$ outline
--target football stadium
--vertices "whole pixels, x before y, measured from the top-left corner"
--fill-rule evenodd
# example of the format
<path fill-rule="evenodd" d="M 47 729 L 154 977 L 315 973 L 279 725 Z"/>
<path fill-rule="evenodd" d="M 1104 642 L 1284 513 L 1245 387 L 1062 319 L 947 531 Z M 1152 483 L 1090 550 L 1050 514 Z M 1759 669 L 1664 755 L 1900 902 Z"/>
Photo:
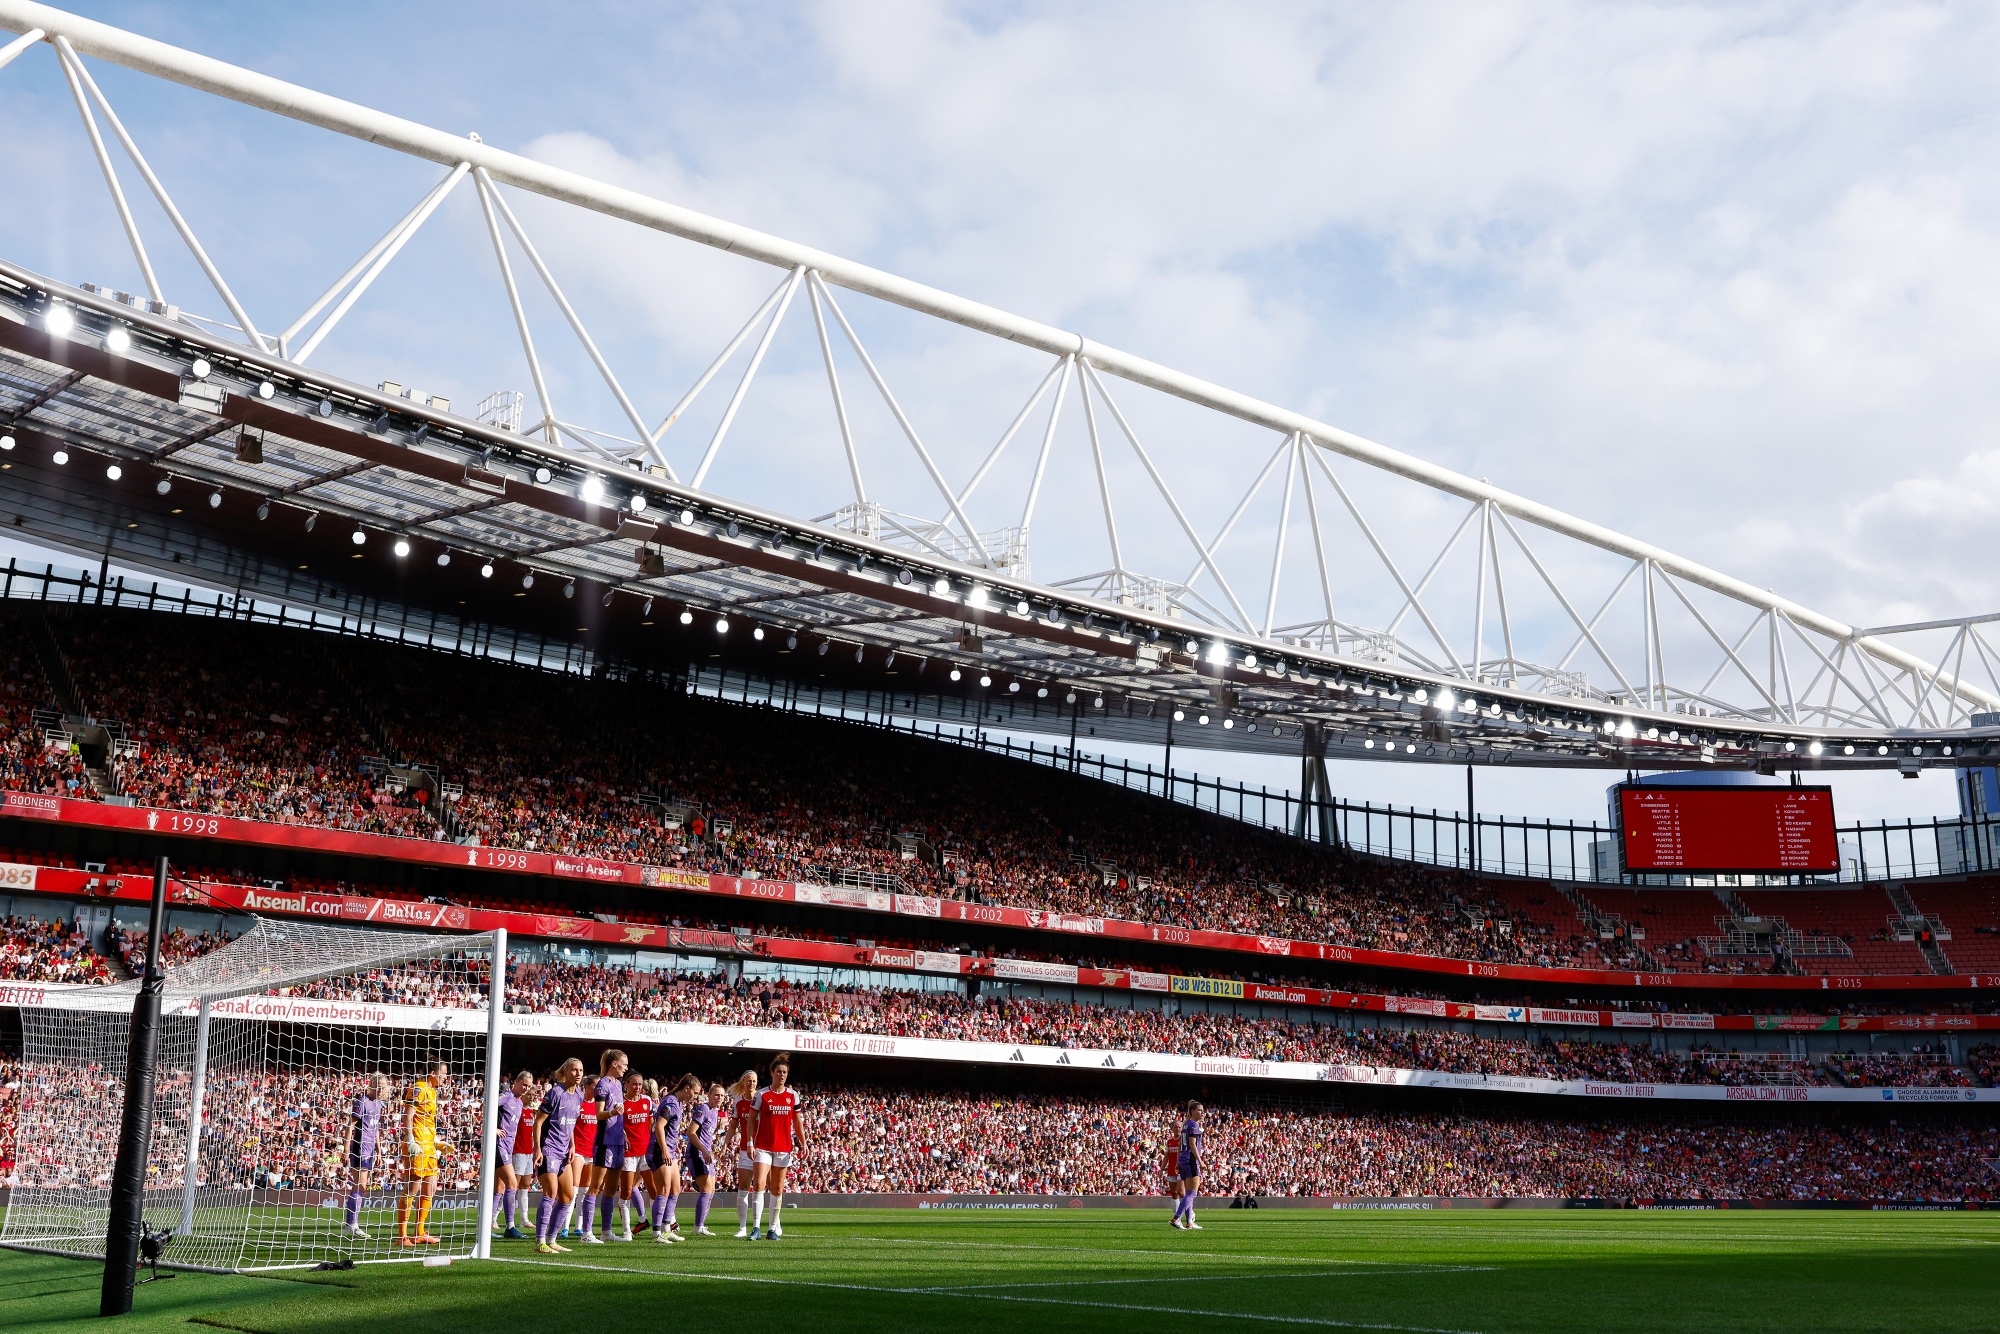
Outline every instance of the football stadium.
<path fill-rule="evenodd" d="M 51 210 L 50 245 L 0 255 L 0 1327 L 51 1332 L 106 1314 L 150 1330 L 486 1329 L 526 1321 L 799 1321 L 834 1330 L 1297 1325 L 1386 1330 L 1999 1328 L 2000 1313 L 2000 616 L 1977 604 L 1862 625 L 1680 551 L 1665 478 L 1641 536 L 1510 488 L 1504 450 L 1478 478 L 1301 410 L 670 198 L 660 179 L 537 143 L 531 152 L 335 95 L 309 54 L 271 71 L 30 0 L 0 0 L 0 102 L 13 211 Z M 305 181 L 331 190 L 352 248 L 284 247 L 297 319 L 240 238 Z M 1869 812 L 1901 775 L 1952 804 L 1927 817 Z M 1586 816 L 1498 807 L 1583 781 Z M 377 59 L 414 82 L 428 57 L 384 31 Z"/>

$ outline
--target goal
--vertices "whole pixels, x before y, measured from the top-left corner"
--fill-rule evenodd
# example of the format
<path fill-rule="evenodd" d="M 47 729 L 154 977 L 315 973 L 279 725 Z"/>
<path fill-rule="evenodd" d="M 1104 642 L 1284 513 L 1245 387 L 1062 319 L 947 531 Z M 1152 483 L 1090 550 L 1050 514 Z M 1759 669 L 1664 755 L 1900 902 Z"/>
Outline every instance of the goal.
<path fill-rule="evenodd" d="M 499 1026 L 498 979 L 505 978 L 506 932 L 446 936 L 259 920 L 242 937 L 167 972 L 153 1084 L 154 1117 L 143 1194 L 145 1229 L 168 1235 L 160 1264 L 232 1272 L 326 1263 L 485 1256 L 489 1251 Z M 14 1186 L 0 1231 L 0 1245 L 102 1259 L 126 1079 L 126 1053 L 137 982 L 52 993 L 48 1005 L 22 1009 L 23 1053 Z M 439 1061 L 448 1072 L 436 1090 L 435 1155 L 410 1155 L 410 1111 L 428 1097 L 416 1089 Z M 421 1228 L 437 1242 L 400 1246 L 398 1221 L 414 1237 Z M 382 1095 L 372 1138 L 361 1126 L 377 1093 Z"/>

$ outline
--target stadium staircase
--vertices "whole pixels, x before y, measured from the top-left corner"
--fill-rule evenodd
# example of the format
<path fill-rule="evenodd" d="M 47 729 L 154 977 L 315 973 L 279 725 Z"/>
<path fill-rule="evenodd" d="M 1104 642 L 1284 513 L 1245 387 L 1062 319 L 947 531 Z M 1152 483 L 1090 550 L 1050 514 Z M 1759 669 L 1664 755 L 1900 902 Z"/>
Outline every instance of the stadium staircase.
<path fill-rule="evenodd" d="M 1906 887 L 1899 883 L 1889 883 L 1884 886 L 1890 900 L 1901 918 L 1901 928 L 1895 933 L 1899 939 L 1907 937 L 1917 945 L 1932 973 L 1936 975 L 1955 975 L 1957 971 L 1942 949 L 1942 942 L 1951 938 L 1951 929 L 1939 918 L 1927 916 L 1912 899 Z"/>
<path fill-rule="evenodd" d="M 1624 939 L 1637 958 L 1643 970 L 1654 972 L 1668 971 L 1661 960 L 1638 942 L 1644 927 L 1636 928 L 1620 914 L 1602 909 L 1585 898 L 1580 890 L 1565 882 L 1550 882 L 1573 905 L 1575 918 L 1583 925 L 1587 941 Z"/>
<path fill-rule="evenodd" d="M 389 731 L 367 695 L 356 684 L 338 654 L 328 654 L 323 659 L 330 677 L 339 690 L 342 704 L 358 722 L 376 754 L 362 760 L 373 781 L 391 780 L 421 787 L 429 793 L 425 807 L 450 841 L 463 842 L 463 831 L 451 802 L 446 800 L 447 786 L 437 765 L 388 758 L 393 752 Z"/>
<path fill-rule="evenodd" d="M 122 793 L 115 757 L 131 742 L 124 722 L 103 723 L 91 716 L 44 611 L 33 607 L 21 619 L 27 639 L 59 711 L 34 710 L 34 721 L 47 742 L 75 746 L 84 761 L 86 775 L 97 793 L 108 799 L 119 797 Z"/>

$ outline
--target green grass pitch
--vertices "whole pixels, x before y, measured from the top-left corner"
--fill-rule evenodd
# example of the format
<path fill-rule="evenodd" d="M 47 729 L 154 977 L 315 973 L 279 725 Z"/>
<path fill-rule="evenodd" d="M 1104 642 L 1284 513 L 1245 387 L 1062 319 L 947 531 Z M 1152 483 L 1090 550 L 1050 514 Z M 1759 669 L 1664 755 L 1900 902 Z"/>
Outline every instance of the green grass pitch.
<path fill-rule="evenodd" d="M 1065 1211 L 1049 1215 L 792 1210 L 779 1243 L 697 1238 L 683 1245 L 605 1244 L 542 1260 L 528 1243 L 495 1243 L 500 1260 L 438 1268 L 384 1264 L 336 1273 L 253 1278 L 189 1275 L 139 1288 L 127 1330 L 261 1334 L 352 1330 L 383 1334 L 503 1334 L 522 1329 L 737 1328 L 780 1319 L 810 1331 L 987 1330 L 1334 1329 L 1529 1332 L 1554 1330 L 1855 1331 L 2000 1330 L 2000 1213 L 1804 1213 L 1206 1211 L 1201 1233 L 1170 1231 L 1163 1211 Z M 0 1328 L 12 1334 L 51 1334 L 94 1327 L 100 1269 L 90 1264 L 0 1250 Z"/>

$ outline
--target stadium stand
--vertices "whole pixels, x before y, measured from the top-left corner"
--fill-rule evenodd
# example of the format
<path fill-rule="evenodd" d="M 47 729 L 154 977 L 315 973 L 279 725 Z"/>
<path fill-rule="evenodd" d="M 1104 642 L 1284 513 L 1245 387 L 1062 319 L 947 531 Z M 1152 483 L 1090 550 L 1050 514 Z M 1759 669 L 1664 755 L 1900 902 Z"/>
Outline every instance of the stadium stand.
<path fill-rule="evenodd" d="M 1908 883 L 1904 886 L 1919 912 L 1951 931 L 1951 939 L 1939 941 L 1942 952 L 1959 973 L 2000 972 L 2000 884 L 1988 879 L 1956 885 Z"/>

